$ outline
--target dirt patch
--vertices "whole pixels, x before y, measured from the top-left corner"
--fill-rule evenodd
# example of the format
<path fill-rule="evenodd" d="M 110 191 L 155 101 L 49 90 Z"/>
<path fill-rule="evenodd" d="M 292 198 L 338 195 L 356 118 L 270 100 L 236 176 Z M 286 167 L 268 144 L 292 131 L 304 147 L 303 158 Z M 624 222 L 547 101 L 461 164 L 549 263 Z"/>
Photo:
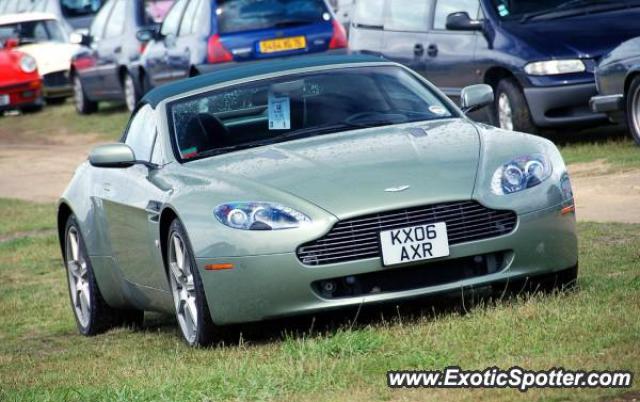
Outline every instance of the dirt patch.
<path fill-rule="evenodd" d="M 35 139 L 26 143 L 5 137 L 0 139 L 0 198 L 13 198 L 41 202 L 53 202 L 60 196 L 73 175 L 76 168 L 87 156 L 90 150 L 98 141 L 98 136 L 90 135 L 71 135 Z"/>
<path fill-rule="evenodd" d="M 98 135 L 61 135 L 50 137 L 36 137 L 27 142 L 6 134 L 0 137 L 0 197 L 42 202 L 54 202 L 61 195 L 78 165 L 85 160 L 91 148 L 100 142 Z M 640 223 L 640 169 L 619 172 L 603 159 L 588 163 L 573 164 L 569 166 L 576 199 L 578 219 L 582 221 Z"/>
<path fill-rule="evenodd" d="M 582 221 L 610 222 L 640 223 L 640 169 L 617 171 L 603 159 L 588 163 L 573 164 L 569 166 L 576 200 L 577 218 Z"/>

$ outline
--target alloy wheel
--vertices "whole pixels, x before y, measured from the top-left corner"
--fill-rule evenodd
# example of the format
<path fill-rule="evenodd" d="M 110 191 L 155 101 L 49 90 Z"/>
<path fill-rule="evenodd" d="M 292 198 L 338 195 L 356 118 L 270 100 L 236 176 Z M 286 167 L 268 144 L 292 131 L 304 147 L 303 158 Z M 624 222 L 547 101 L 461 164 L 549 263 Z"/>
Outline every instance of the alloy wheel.
<path fill-rule="evenodd" d="M 510 101 L 507 94 L 503 92 L 499 94 L 498 101 L 498 116 L 500 128 L 507 130 L 513 130 L 513 114 Z"/>
<path fill-rule="evenodd" d="M 196 300 L 196 292 L 193 273 L 192 260 L 184 241 L 178 233 L 174 232 L 170 237 L 169 252 L 169 274 L 178 322 L 181 330 L 188 343 L 193 344 L 197 335 L 198 325 L 198 314 Z"/>
<path fill-rule="evenodd" d="M 136 106 L 136 99 L 135 88 L 134 83 L 132 77 L 128 74 L 126 74 L 124 80 L 124 87 L 125 99 L 127 107 L 129 111 L 133 111 Z"/>
<path fill-rule="evenodd" d="M 633 125 L 633 131 L 636 133 L 640 133 L 640 85 L 637 85 L 632 95 L 632 100 L 630 113 L 631 115 L 631 121 Z"/>
<path fill-rule="evenodd" d="M 75 314 L 79 322 L 82 327 L 87 327 L 89 323 L 92 308 L 91 303 L 91 290 L 87 260 L 82 250 L 81 243 L 81 237 L 76 227 L 72 226 L 68 230 L 66 242 L 66 256 L 68 279 L 72 305 Z"/>
<path fill-rule="evenodd" d="M 74 100 L 76 108 L 79 111 L 83 110 L 84 104 L 84 95 L 82 85 L 80 79 L 76 76 L 74 79 L 73 92 L 74 90 Z"/>

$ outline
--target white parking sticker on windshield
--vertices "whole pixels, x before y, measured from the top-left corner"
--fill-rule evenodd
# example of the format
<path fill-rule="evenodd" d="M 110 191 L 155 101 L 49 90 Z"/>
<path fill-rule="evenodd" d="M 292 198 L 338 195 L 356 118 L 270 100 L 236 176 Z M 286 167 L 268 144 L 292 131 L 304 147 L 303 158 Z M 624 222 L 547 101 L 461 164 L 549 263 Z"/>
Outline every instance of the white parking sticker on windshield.
<path fill-rule="evenodd" d="M 443 115 L 447 113 L 446 109 L 445 109 L 441 106 L 435 105 L 433 105 L 429 107 L 429 111 L 437 115 Z"/>
<path fill-rule="evenodd" d="M 277 96 L 269 95 L 268 104 L 269 130 L 287 130 L 291 128 L 290 109 L 290 101 L 289 97 L 283 96 L 279 97 Z"/>

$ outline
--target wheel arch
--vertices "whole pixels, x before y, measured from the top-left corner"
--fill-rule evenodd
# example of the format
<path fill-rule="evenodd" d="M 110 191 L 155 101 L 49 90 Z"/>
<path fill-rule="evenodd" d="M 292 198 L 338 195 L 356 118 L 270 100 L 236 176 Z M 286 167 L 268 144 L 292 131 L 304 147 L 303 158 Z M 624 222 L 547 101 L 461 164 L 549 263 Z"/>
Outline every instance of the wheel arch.
<path fill-rule="evenodd" d="M 625 77 L 623 89 L 623 94 L 626 98 L 627 93 L 631 85 L 631 84 L 636 77 L 640 76 L 640 66 L 636 66 L 636 67 L 630 70 Z"/>
<path fill-rule="evenodd" d="M 161 213 L 159 223 L 159 232 L 160 247 L 164 269 L 168 279 L 167 263 L 166 259 L 167 247 L 166 240 L 168 237 L 171 224 L 175 219 L 179 219 L 178 215 L 175 210 L 171 207 L 165 207 Z"/>
<path fill-rule="evenodd" d="M 492 66 L 485 72 L 483 80 L 484 83 L 490 85 L 495 91 L 500 80 L 507 78 L 513 78 L 518 84 L 522 86 L 520 82 L 516 76 L 512 71 L 507 68 L 500 66 Z"/>
<path fill-rule="evenodd" d="M 58 235 L 60 246 L 61 251 L 63 259 L 65 254 L 65 233 L 67 221 L 71 215 L 75 214 L 69 204 L 65 200 L 59 204 L 57 212 L 57 225 Z"/>

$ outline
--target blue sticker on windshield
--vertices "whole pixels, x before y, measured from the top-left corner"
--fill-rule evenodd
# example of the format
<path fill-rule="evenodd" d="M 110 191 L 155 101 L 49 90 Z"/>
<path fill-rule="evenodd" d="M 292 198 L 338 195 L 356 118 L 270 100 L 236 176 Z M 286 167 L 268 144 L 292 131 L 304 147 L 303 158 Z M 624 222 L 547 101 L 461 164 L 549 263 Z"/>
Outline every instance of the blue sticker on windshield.
<path fill-rule="evenodd" d="M 290 101 L 289 97 L 283 96 L 274 96 L 270 94 L 268 100 L 268 106 L 269 128 L 271 130 L 287 130 L 291 128 L 290 109 Z"/>

